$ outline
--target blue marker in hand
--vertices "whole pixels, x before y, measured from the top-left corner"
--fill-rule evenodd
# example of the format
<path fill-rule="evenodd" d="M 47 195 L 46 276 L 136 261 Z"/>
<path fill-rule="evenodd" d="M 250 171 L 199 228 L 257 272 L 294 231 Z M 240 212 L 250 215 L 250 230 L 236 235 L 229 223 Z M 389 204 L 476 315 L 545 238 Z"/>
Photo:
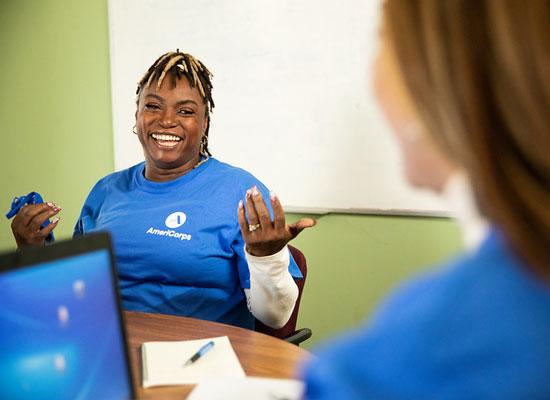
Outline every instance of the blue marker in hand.
<path fill-rule="evenodd" d="M 185 367 L 194 363 L 208 352 L 214 345 L 214 341 L 210 341 L 204 345 L 188 360 L 186 362 L 184 365 Z"/>

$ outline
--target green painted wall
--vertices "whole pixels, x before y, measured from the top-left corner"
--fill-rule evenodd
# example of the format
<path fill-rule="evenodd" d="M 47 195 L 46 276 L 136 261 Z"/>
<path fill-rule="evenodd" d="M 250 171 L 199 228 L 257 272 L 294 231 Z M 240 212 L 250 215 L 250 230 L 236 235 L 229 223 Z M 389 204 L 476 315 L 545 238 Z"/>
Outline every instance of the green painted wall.
<path fill-rule="evenodd" d="M 293 243 L 305 253 L 308 263 L 308 273 L 299 315 L 299 326 L 312 328 L 314 336 L 305 344 L 309 347 L 342 330 L 360 324 L 383 297 L 402 280 L 413 275 L 446 258 L 460 249 L 460 239 L 457 224 L 446 219 L 430 218 L 348 215 L 334 215 L 330 214 L 319 218 L 315 228 L 303 232 Z M 291 215 L 289 219 L 294 220 L 299 216 Z"/>
<path fill-rule="evenodd" d="M 0 57 L 0 84 L 2 88 L 0 99 L 0 121 L 1 137 L 0 158 L 2 173 L 0 179 L 0 211 L 7 210 L 13 197 L 34 190 L 39 191 L 47 201 L 57 202 L 63 209 L 57 231 L 60 238 L 70 236 L 82 202 L 95 181 L 113 169 L 113 163 L 107 9 L 106 1 L 19 0 L 0 2 L 0 39 L 2 43 Z M 0 247 L 5 248 L 13 245 L 8 222 L 3 218 L 0 233 Z"/>
<path fill-rule="evenodd" d="M 62 219 L 56 231 L 58 237 L 69 237 L 84 198 L 96 180 L 113 170 L 107 6 L 107 1 L 18 0 L 2 2 L 0 10 L 0 39 L 1 43 L 0 78 L 3 93 L 0 99 L 0 124 L 2 143 L 0 150 L 1 176 L 0 211 L 8 209 L 13 196 L 37 190 L 48 200 L 57 202 L 63 209 L 60 215 Z M 386 293 L 402 279 L 458 250 L 459 246 L 458 229 L 453 222 L 442 219 L 346 215 L 327 215 L 319 218 L 317 227 L 304 233 L 294 242 L 308 257 L 309 275 L 301 308 L 299 325 L 313 328 L 314 337 L 307 342 L 307 348 L 336 332 L 359 324 Z M 14 248 L 8 221 L 0 218 L 0 250 Z M 299 215 L 289 215 L 290 220 L 298 219 Z"/>

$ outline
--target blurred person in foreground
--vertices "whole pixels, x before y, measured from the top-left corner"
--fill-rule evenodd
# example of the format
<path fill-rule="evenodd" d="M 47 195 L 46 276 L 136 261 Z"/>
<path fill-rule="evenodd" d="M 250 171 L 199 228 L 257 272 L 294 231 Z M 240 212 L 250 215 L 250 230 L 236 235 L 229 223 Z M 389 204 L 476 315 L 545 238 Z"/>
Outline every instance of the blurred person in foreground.
<path fill-rule="evenodd" d="M 374 78 L 378 97 L 402 148 L 408 180 L 415 185 L 425 186 L 413 172 L 419 161 L 411 137 L 424 135 L 468 176 L 480 209 L 491 225 L 486 237 L 476 250 L 464 254 L 436 270 L 406 284 L 389 297 L 367 325 L 327 344 L 302 369 L 307 399 L 410 399 L 451 398 L 550 399 L 550 111 L 550 1 L 406 1 L 390 0 L 385 3 L 381 45 Z"/>

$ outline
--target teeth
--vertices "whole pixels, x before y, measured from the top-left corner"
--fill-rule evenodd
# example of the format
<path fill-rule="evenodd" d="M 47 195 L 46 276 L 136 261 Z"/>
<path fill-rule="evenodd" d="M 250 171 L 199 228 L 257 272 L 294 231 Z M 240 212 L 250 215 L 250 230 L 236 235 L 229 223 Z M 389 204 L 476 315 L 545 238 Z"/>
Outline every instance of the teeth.
<path fill-rule="evenodd" d="M 157 141 L 157 144 L 162 147 L 168 148 L 172 148 L 176 146 L 177 146 L 177 142 L 161 141 Z"/>
<path fill-rule="evenodd" d="M 151 135 L 155 140 L 168 141 L 172 141 L 177 142 L 181 141 L 181 138 L 177 136 L 168 134 L 160 134 L 154 133 Z"/>

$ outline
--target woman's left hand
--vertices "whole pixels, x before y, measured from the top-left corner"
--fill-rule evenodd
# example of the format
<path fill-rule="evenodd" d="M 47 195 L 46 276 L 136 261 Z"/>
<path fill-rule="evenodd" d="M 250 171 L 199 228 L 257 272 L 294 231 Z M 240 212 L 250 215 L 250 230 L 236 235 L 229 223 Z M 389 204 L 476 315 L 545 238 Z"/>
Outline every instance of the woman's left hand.
<path fill-rule="evenodd" d="M 247 222 L 243 201 L 240 201 L 238 211 L 238 218 L 241 231 L 246 244 L 246 248 L 248 253 L 255 256 L 266 256 L 274 254 L 281 250 L 288 242 L 296 237 L 303 229 L 311 227 L 315 225 L 316 221 L 310 218 L 304 218 L 292 224 L 285 224 L 285 218 L 284 211 L 278 197 L 271 192 L 270 199 L 274 216 L 273 222 L 260 191 L 255 186 L 248 190 L 246 196 L 246 208 L 248 215 L 248 220 Z"/>

